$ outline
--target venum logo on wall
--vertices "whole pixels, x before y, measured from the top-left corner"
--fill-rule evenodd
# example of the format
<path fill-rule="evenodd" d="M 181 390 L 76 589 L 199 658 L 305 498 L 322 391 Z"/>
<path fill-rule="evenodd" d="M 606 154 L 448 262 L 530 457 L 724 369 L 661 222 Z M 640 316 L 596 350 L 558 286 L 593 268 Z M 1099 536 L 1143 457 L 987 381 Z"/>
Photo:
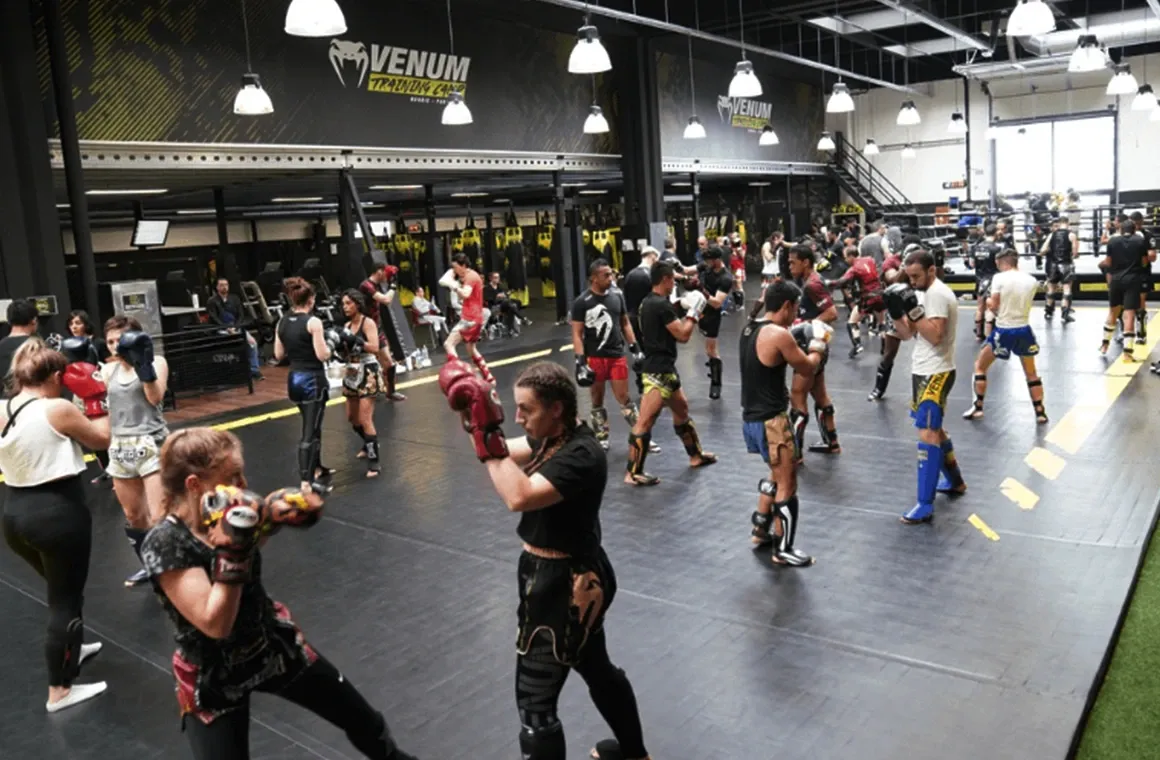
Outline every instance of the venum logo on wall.
<path fill-rule="evenodd" d="M 772 103 L 743 98 L 731 98 L 726 95 L 719 95 L 717 108 L 722 122 L 735 128 L 759 131 L 772 119 Z"/>
<path fill-rule="evenodd" d="M 329 50 L 329 60 L 342 87 L 361 89 L 371 92 L 405 96 L 413 102 L 427 102 L 444 101 L 453 90 L 465 93 L 471 58 L 432 51 L 419 50 L 375 44 L 368 46 L 361 41 L 332 39 Z"/>

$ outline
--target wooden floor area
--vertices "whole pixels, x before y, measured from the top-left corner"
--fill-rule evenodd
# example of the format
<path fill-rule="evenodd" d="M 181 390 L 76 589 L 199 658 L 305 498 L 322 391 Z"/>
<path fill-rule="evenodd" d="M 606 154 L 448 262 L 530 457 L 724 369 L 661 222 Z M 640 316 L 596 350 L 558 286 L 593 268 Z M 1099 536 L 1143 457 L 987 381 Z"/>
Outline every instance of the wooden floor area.
<path fill-rule="evenodd" d="M 265 380 L 256 380 L 253 384 L 253 392 L 247 387 L 241 387 L 184 398 L 178 398 L 175 410 L 166 411 L 165 416 L 170 423 L 180 424 L 239 411 L 268 403 L 286 400 L 286 381 L 289 368 L 277 366 L 267 366 L 262 369 Z"/>

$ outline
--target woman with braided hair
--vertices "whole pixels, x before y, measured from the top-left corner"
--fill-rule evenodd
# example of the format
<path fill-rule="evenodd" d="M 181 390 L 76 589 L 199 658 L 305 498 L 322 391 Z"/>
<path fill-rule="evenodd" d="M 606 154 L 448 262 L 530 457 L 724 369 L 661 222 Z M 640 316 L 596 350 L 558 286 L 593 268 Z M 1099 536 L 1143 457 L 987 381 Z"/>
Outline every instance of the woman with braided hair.
<path fill-rule="evenodd" d="M 577 420 L 577 389 L 565 367 L 545 361 L 527 368 L 515 382 L 516 421 L 528 435 L 507 442 L 502 431 L 504 411 L 490 383 L 477 377 L 466 363 L 452 359 L 440 373 L 439 383 L 453 410 L 460 413 L 496 489 L 510 510 L 521 515 L 517 532 L 524 544 L 518 567 L 519 606 L 517 644 L 516 695 L 521 724 L 520 745 L 525 760 L 564 760 L 567 752 L 563 729 L 557 715 L 558 699 L 571 669 L 575 669 L 587 684 L 594 703 L 616 738 L 599 742 L 590 755 L 597 760 L 648 760 L 634 691 L 625 673 L 611 662 L 605 640 L 603 619 L 616 591 L 615 573 L 601 545 L 599 512 L 608 476 L 607 458 L 592 429 Z"/>

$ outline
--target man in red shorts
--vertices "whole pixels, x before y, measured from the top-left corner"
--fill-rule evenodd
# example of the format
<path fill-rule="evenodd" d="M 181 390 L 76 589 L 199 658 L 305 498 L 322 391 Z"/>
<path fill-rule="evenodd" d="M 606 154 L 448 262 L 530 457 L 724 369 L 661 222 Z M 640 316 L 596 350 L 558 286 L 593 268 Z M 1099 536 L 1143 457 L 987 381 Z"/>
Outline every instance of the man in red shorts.
<path fill-rule="evenodd" d="M 841 450 L 836 429 L 835 409 L 825 383 L 825 364 L 823 360 L 813 377 L 796 374 L 792 380 L 790 397 L 791 403 L 790 415 L 799 455 L 806 450 L 817 453 L 839 454 Z M 814 268 L 814 253 L 810 246 L 799 243 L 790 249 L 790 273 L 803 294 L 799 304 L 798 319 L 791 331 L 798 343 L 807 346 L 814 337 L 823 337 L 815 334 L 812 324 L 815 320 L 830 326 L 837 320 L 837 311 L 825 283 Z M 804 435 L 808 414 L 808 399 L 811 395 L 815 403 L 815 416 L 822 438 L 819 443 L 804 446 Z"/>
<path fill-rule="evenodd" d="M 469 257 L 463 253 L 456 253 L 452 258 L 451 264 L 456 280 L 451 286 L 461 300 L 462 304 L 459 321 L 451 330 L 444 344 L 448 361 L 458 358 L 456 347 L 460 342 L 466 343 L 468 353 L 485 381 L 495 386 L 496 382 L 477 346 L 484 325 L 483 306 L 483 280 L 477 272 L 471 269 Z"/>
<path fill-rule="evenodd" d="M 380 337 L 380 350 L 378 355 L 384 371 L 387 388 L 386 397 L 392 401 L 402 401 L 407 398 L 396 389 L 396 365 L 384 327 L 390 328 L 389 320 L 385 322 L 383 311 L 394 299 L 396 292 L 391 282 L 398 273 L 398 267 L 388 264 L 371 273 L 359 286 L 358 290 L 363 294 L 367 305 L 367 315 L 376 323 Z"/>
<path fill-rule="evenodd" d="M 629 366 L 625 354 L 626 343 L 635 365 L 644 360 L 636 341 L 636 337 L 630 321 L 623 293 L 612 287 L 613 275 L 610 265 L 603 259 L 596 259 L 589 267 L 589 288 L 576 299 L 571 308 L 572 339 L 575 356 L 575 375 L 578 386 L 589 388 L 591 400 L 590 425 L 604 450 L 609 450 L 610 430 L 607 412 L 604 407 L 605 383 L 611 382 L 613 394 L 620 406 L 622 415 L 631 429 L 638 420 L 638 409 L 629 396 L 628 372 Z M 657 453 L 660 448 L 650 444 L 650 452 Z"/>
<path fill-rule="evenodd" d="M 858 285 L 859 298 L 848 315 L 847 327 L 852 343 L 852 348 L 849 354 L 851 359 L 863 351 L 859 323 L 864 315 L 870 315 L 873 321 L 871 336 L 885 328 L 885 303 L 882 296 L 883 290 L 881 281 L 873 258 L 868 256 L 860 257 L 858 249 L 852 246 L 844 249 L 844 256 L 848 266 L 847 270 L 838 280 L 827 280 L 825 284 L 829 289 L 844 288 L 854 283 Z"/>

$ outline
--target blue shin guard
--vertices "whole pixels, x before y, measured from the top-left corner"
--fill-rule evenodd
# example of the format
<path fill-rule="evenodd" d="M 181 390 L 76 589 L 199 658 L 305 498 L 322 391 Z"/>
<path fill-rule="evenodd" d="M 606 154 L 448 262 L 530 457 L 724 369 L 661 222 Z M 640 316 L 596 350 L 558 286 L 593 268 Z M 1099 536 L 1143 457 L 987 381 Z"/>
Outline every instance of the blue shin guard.
<path fill-rule="evenodd" d="M 933 518 L 933 504 L 943 460 L 943 451 L 940 446 L 926 443 L 920 441 L 917 445 L 917 502 L 911 510 L 904 514 L 903 521 L 909 523 L 927 522 Z"/>
<path fill-rule="evenodd" d="M 953 495 L 959 495 L 963 492 L 958 490 L 965 484 L 955 456 L 952 442 L 949 438 L 941 444 L 941 449 L 943 458 L 940 476 L 936 491 Z"/>

